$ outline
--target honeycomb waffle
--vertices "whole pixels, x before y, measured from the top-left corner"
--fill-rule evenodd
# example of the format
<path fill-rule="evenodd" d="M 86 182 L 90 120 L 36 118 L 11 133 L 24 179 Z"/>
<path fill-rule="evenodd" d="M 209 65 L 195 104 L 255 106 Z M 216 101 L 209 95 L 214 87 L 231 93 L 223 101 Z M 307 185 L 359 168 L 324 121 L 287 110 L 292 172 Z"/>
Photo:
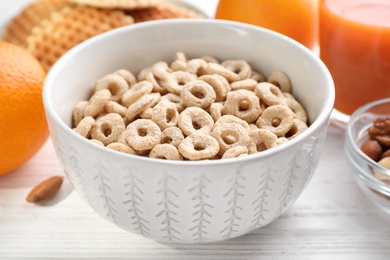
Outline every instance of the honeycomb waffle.
<path fill-rule="evenodd" d="M 127 11 L 127 14 L 131 15 L 136 23 L 141 22 L 164 19 L 181 18 L 204 18 L 204 16 L 186 8 L 172 5 L 167 3 L 163 3 L 165 4 L 160 4 L 153 7 L 142 9 Z"/>
<path fill-rule="evenodd" d="M 58 11 L 66 6 L 70 6 L 74 5 L 69 3 L 65 0 L 39 0 L 30 4 L 23 9 L 21 13 L 11 20 L 5 30 L 2 38 L 4 40 L 20 46 L 24 48 L 27 47 L 27 37 L 32 33 L 33 27 L 37 25 L 44 19 L 48 18 L 52 12 Z"/>
<path fill-rule="evenodd" d="M 163 0 L 67 0 L 70 2 L 76 3 L 82 5 L 86 5 L 93 6 L 101 8 L 112 8 L 125 9 L 129 10 L 136 9 L 145 8 L 153 6 L 161 2 Z"/>
<path fill-rule="evenodd" d="M 78 6 L 73 8 L 66 7 L 57 12 L 52 14 L 49 18 L 43 21 L 33 29 L 32 33 L 28 38 L 28 43 L 27 50 L 37 58 L 45 69 L 48 71 L 55 62 L 66 52 L 73 47 L 87 39 L 104 32 L 133 23 L 133 19 L 122 11 L 116 10 L 107 10 L 84 6 Z"/>

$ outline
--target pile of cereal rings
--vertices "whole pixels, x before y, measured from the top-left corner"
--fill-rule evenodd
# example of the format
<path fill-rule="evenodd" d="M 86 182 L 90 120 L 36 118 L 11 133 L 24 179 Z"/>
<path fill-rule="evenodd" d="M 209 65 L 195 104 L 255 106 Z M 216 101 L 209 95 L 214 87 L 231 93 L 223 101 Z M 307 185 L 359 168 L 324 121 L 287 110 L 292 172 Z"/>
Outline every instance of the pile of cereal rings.
<path fill-rule="evenodd" d="M 233 158 L 256 153 L 275 147 L 286 142 L 300 134 L 308 128 L 307 112 L 293 96 L 291 83 L 287 75 L 280 71 L 273 72 L 267 79 L 260 73 L 256 71 L 244 60 L 227 60 L 220 62 L 215 58 L 210 56 L 190 59 L 182 52 L 177 52 L 174 60 L 170 63 L 159 61 L 141 70 L 136 76 L 128 70 L 121 69 L 98 80 L 93 88 L 93 93 L 89 100 L 79 101 L 73 112 L 73 121 L 74 131 L 95 143 L 124 153 L 168 160 L 204 160 Z"/>

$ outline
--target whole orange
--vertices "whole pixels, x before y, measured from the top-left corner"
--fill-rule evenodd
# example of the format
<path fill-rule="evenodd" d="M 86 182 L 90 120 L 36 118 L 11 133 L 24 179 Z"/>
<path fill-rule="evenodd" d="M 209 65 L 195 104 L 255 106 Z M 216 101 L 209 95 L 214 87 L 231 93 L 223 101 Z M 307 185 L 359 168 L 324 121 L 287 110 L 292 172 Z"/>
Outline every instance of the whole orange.
<path fill-rule="evenodd" d="M 42 99 L 42 90 L 43 84 L 46 74 L 38 61 L 25 50 L 17 46 L 0 40 L 0 175 L 9 173 L 23 164 L 37 152 L 47 139 L 49 133 L 44 111 Z"/>

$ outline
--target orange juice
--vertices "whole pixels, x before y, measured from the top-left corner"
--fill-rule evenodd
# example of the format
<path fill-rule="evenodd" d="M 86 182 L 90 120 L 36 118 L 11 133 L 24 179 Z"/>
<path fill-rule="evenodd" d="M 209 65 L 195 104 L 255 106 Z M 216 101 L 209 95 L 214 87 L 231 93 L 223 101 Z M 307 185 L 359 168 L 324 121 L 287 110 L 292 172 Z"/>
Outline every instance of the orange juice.
<path fill-rule="evenodd" d="M 215 18 L 220 19 L 237 21 L 251 24 L 267 28 L 279 32 L 292 38 L 313 50 L 317 43 L 317 13 L 317 6 L 318 0 L 243 0 L 239 1 L 235 0 L 220 0 L 216 9 Z"/>
<path fill-rule="evenodd" d="M 386 0 L 320 0 L 320 56 L 332 74 L 335 83 L 336 91 L 335 109 L 346 114 L 351 114 L 360 106 L 374 100 L 390 96 L 390 1 Z"/>

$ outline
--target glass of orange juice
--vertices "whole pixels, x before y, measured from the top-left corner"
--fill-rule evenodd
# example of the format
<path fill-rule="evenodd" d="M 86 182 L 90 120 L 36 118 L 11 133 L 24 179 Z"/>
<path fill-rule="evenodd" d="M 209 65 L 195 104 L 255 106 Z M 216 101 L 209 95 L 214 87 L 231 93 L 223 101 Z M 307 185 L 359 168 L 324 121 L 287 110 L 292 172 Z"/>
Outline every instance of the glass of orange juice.
<path fill-rule="evenodd" d="M 240 1 L 234 0 L 220 0 L 218 3 L 215 15 L 215 19 L 222 19 L 242 22 L 267 28 L 276 31 L 296 40 L 310 49 L 315 50 L 317 45 L 318 11 L 318 0 L 244 0 Z"/>
<path fill-rule="evenodd" d="M 336 92 L 335 109 L 345 115 L 351 115 L 356 109 L 365 104 L 374 100 L 384 98 L 390 96 L 390 0 L 321 0 L 319 7 L 319 32 L 320 57 L 331 73 L 334 80 Z"/>

